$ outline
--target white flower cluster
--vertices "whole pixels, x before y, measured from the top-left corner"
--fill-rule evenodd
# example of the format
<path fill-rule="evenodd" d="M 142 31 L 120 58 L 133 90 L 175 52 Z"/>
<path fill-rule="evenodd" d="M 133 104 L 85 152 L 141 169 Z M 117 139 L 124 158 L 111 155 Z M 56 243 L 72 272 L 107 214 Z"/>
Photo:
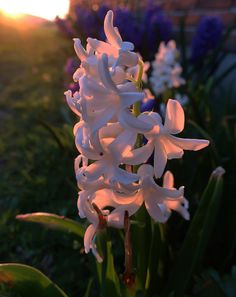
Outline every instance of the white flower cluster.
<path fill-rule="evenodd" d="M 157 96 L 164 93 L 167 89 L 172 88 L 177 88 L 184 84 L 185 84 L 185 80 L 181 76 L 182 72 L 182 68 L 178 61 L 179 53 L 176 47 L 176 44 L 174 40 L 170 40 L 165 46 L 165 42 L 161 42 L 159 49 L 155 56 L 155 60 L 152 63 L 152 72 L 150 78 L 150 83 L 154 92 Z"/>
<path fill-rule="evenodd" d="M 78 208 L 80 217 L 89 219 L 90 224 L 86 231 L 84 239 L 85 250 L 87 254 L 91 249 L 98 261 L 103 261 L 96 250 L 95 238 L 97 230 L 107 225 L 123 229 L 125 213 L 131 216 L 136 213 L 143 203 L 152 218 L 158 222 L 166 222 L 170 215 L 172 210 L 179 212 L 185 219 L 189 218 L 187 201 L 184 197 L 184 187 L 174 188 L 173 181 L 173 175 L 168 170 L 164 175 L 164 183 L 162 187 L 155 183 L 154 177 L 160 178 L 163 174 L 168 159 L 181 158 L 184 150 L 198 150 L 208 145 L 208 140 L 181 139 L 173 135 L 182 131 L 184 127 L 184 112 L 178 101 L 170 99 L 167 104 L 165 121 L 163 125 L 160 115 L 154 112 L 145 112 L 137 116 L 133 113 L 132 106 L 143 99 L 145 94 L 137 88 L 137 84 L 134 80 L 130 81 L 130 68 L 140 70 L 136 66 L 140 64 L 138 55 L 131 51 L 135 48 L 132 43 L 123 41 L 117 28 L 113 26 L 113 12 L 109 10 L 104 21 L 104 26 L 107 42 L 87 38 L 87 49 L 83 48 L 79 39 L 75 39 L 75 50 L 82 63 L 74 75 L 74 80 L 79 83 L 80 91 L 73 94 L 69 90 L 65 93 L 68 104 L 74 113 L 78 115 L 80 119 L 74 128 L 76 146 L 80 154 L 75 161 L 75 171 L 79 189 Z M 137 147 L 136 141 L 140 134 L 144 135 L 148 141 L 143 147 Z M 152 154 L 154 154 L 154 166 L 147 164 L 141 164 L 147 162 Z M 140 165 L 137 173 L 132 172 L 133 165 Z"/>

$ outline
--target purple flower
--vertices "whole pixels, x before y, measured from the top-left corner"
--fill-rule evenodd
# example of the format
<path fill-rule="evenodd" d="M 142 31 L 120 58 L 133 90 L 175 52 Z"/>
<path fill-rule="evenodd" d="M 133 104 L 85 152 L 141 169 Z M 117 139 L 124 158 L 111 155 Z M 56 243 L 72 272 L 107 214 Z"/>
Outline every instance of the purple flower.
<path fill-rule="evenodd" d="M 96 14 L 98 18 L 101 23 L 102 27 L 103 26 L 103 22 L 106 14 L 111 8 L 108 6 L 104 4 L 103 5 L 102 4 L 96 12 Z"/>
<path fill-rule="evenodd" d="M 105 41 L 106 39 L 106 38 L 103 27 L 103 22 L 106 14 L 111 8 L 108 6 L 104 4 L 103 6 L 102 4 L 96 12 L 96 14 L 99 24 L 98 29 L 98 33 L 97 37 L 100 41 L 101 40 Z"/>
<path fill-rule="evenodd" d="M 96 12 L 91 9 L 84 7 L 81 5 L 77 5 L 75 9 L 76 19 L 76 24 L 80 33 L 80 34 L 84 35 L 85 38 L 90 37 L 94 38 L 97 37 L 99 29 L 100 26 L 101 28 L 101 25 L 96 15 Z"/>
<path fill-rule="evenodd" d="M 143 38 L 144 28 L 142 20 L 138 20 L 135 16 L 133 12 L 132 12 L 127 8 L 119 8 L 114 11 L 114 22 L 115 26 L 117 26 L 121 35 L 124 40 L 128 40 L 134 44 L 137 51 L 140 51 L 141 45 L 142 47 Z"/>
<path fill-rule="evenodd" d="M 140 111 L 143 112 L 148 111 L 152 111 L 153 107 L 154 107 L 155 101 L 154 99 L 150 99 L 146 101 L 145 102 L 141 101 Z"/>
<path fill-rule="evenodd" d="M 161 41 L 163 41 L 168 42 L 172 37 L 173 29 L 171 21 L 164 15 L 162 10 L 157 6 L 153 6 L 149 8 L 145 11 L 144 17 L 144 21 L 147 37 L 146 35 L 146 40 L 148 47 L 149 52 L 150 54 L 150 58 L 153 58 L 153 56 L 156 52 L 158 48 Z"/>
<path fill-rule="evenodd" d="M 199 64 L 206 56 L 206 55 L 218 45 L 221 39 L 224 27 L 224 26 L 220 18 L 216 16 L 209 16 L 202 18 L 197 28 L 196 33 L 193 38 L 192 40 L 191 49 L 191 61 L 195 64 Z"/>

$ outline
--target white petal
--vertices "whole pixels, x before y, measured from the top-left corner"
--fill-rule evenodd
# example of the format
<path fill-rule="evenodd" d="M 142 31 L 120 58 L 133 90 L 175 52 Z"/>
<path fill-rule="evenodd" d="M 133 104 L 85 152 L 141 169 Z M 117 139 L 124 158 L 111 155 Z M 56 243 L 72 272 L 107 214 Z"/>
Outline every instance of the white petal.
<path fill-rule="evenodd" d="M 108 90 L 110 90 L 114 92 L 118 92 L 118 90 L 111 77 L 111 75 L 108 66 L 108 58 L 106 54 L 103 54 L 101 58 L 99 59 L 98 64 L 98 68 L 100 77 L 103 84 Z"/>
<path fill-rule="evenodd" d="M 163 187 L 168 188 L 173 188 L 174 186 L 174 178 L 173 174 L 169 171 L 166 171 L 163 178 Z"/>
<path fill-rule="evenodd" d="M 109 146 L 109 150 L 113 155 L 115 159 L 120 161 L 122 157 L 123 155 L 124 157 L 127 153 L 127 152 L 131 150 L 135 144 L 136 138 L 136 134 L 132 131 L 126 130 L 120 134 Z"/>
<path fill-rule="evenodd" d="M 93 238 L 96 232 L 96 230 L 92 224 L 91 225 L 90 224 L 86 230 L 84 237 L 84 243 L 85 253 L 89 253 L 90 249 L 91 249 L 92 241 Z"/>
<path fill-rule="evenodd" d="M 84 70 L 80 68 L 79 68 L 74 72 L 73 76 L 73 80 L 76 82 L 78 82 L 83 75 L 84 74 Z"/>
<path fill-rule="evenodd" d="M 83 77 L 83 78 L 80 82 L 81 87 L 81 91 L 84 96 L 88 96 L 100 94 L 104 96 L 105 95 L 108 93 L 108 90 L 103 86 L 99 84 L 91 78 Z"/>
<path fill-rule="evenodd" d="M 185 150 L 191 150 L 196 151 L 204 148 L 209 145 L 209 141 L 208 140 L 198 139 L 187 139 L 179 138 L 171 135 L 167 137 L 176 145 Z"/>
<path fill-rule="evenodd" d="M 119 84 L 123 84 L 126 78 L 126 74 L 125 70 L 118 66 L 119 67 L 115 67 L 114 71 L 112 73 L 112 79 L 116 85 Z"/>
<path fill-rule="evenodd" d="M 167 157 L 165 149 L 163 144 L 160 139 L 157 139 L 155 142 L 154 160 L 154 170 L 155 176 L 156 178 L 160 178 L 162 175 L 166 166 L 167 161 Z"/>
<path fill-rule="evenodd" d="M 114 107 L 108 105 L 106 109 L 96 113 L 96 118 L 92 121 L 94 122 L 90 123 L 91 129 L 91 134 L 95 133 L 97 131 L 108 123 L 111 119 L 116 111 L 114 108 Z"/>
<path fill-rule="evenodd" d="M 99 220 L 97 212 L 96 212 L 91 203 L 88 199 L 81 200 L 81 204 L 80 202 L 81 208 L 82 208 L 85 215 L 91 224 L 92 223 L 97 229 L 98 223 L 99 225 Z"/>
<path fill-rule="evenodd" d="M 76 104 L 76 100 L 73 98 L 71 90 L 69 90 L 64 93 L 66 97 L 67 103 L 70 108 L 74 113 L 80 117 L 80 115 L 81 117 L 80 106 Z"/>
<path fill-rule="evenodd" d="M 152 165 L 148 164 L 144 164 L 140 166 L 137 173 L 139 176 L 145 178 L 143 177 L 148 177 L 152 178 L 154 175 L 154 169 Z"/>
<path fill-rule="evenodd" d="M 185 202 L 188 201 L 184 198 L 183 198 L 179 201 L 170 201 L 170 200 L 165 202 L 166 206 L 171 210 L 173 210 L 181 214 L 181 215 L 185 220 L 189 220 L 190 218 L 190 216 L 188 210 L 188 204 Z"/>
<path fill-rule="evenodd" d="M 126 185 L 127 185 L 136 181 L 139 179 L 138 175 L 133 173 L 130 173 L 120 168 L 117 168 L 115 174 L 115 178 L 120 182 Z"/>
<path fill-rule="evenodd" d="M 117 207 L 118 205 L 118 204 L 113 198 L 114 195 L 112 190 L 110 189 L 102 189 L 98 191 L 97 190 L 94 194 L 92 198 L 92 202 L 96 204 L 100 209 L 102 209 L 106 207 Z"/>
<path fill-rule="evenodd" d="M 91 38 L 87 38 L 88 45 L 89 44 L 90 44 L 92 48 L 100 53 L 105 53 L 109 55 L 113 55 L 114 57 L 118 57 L 119 53 L 118 49 L 117 49 L 113 47 L 109 44 L 105 42 L 95 39 Z"/>
<path fill-rule="evenodd" d="M 123 84 L 118 86 L 119 92 L 119 93 L 132 92 L 137 92 L 137 89 L 133 82 L 127 82 Z"/>
<path fill-rule="evenodd" d="M 158 199 L 163 202 L 165 199 L 172 200 L 181 199 L 179 198 L 183 197 L 184 191 L 184 187 L 180 187 L 178 190 L 174 188 L 169 188 L 161 187 L 156 184 L 155 190 L 157 194 Z"/>
<path fill-rule="evenodd" d="M 101 144 L 98 131 L 97 131 L 93 133 L 91 133 L 90 138 L 90 142 L 93 147 L 97 153 L 101 156 L 102 156 L 103 152 L 103 148 Z"/>
<path fill-rule="evenodd" d="M 123 157 L 122 162 L 129 165 L 138 165 L 146 162 L 151 155 L 154 149 L 154 146 L 152 141 L 149 141 L 147 144 L 141 147 L 126 153 L 127 154 Z"/>
<path fill-rule="evenodd" d="M 117 183 L 113 185 L 113 189 L 116 193 L 117 190 L 119 194 L 120 193 L 128 195 L 134 194 L 140 187 L 140 185 L 136 183 L 131 183 L 127 185 L 122 184 L 117 182 Z"/>
<path fill-rule="evenodd" d="M 160 137 L 165 149 L 167 156 L 167 158 L 168 160 L 181 158 L 182 157 L 184 153 L 183 149 L 178 146 L 172 142 L 169 136 L 164 136 L 161 135 Z"/>
<path fill-rule="evenodd" d="M 139 59 L 137 54 L 133 52 L 129 52 L 125 51 L 126 52 L 120 52 L 120 54 L 117 60 L 116 64 L 117 66 L 120 65 L 129 67 L 133 67 L 137 65 L 138 61 L 138 59 Z"/>
<path fill-rule="evenodd" d="M 116 138 L 119 134 L 123 132 L 124 130 L 121 125 L 117 122 L 118 123 L 109 123 L 107 126 L 103 127 L 99 130 L 99 134 L 100 138 Z"/>
<path fill-rule="evenodd" d="M 167 105 L 166 111 L 165 122 L 164 126 L 168 131 L 171 134 L 175 134 L 179 133 L 183 130 L 184 126 L 185 117 L 184 116 L 184 112 L 182 107 L 178 101 L 176 100 L 169 99 Z"/>
<path fill-rule="evenodd" d="M 84 136 L 86 133 L 88 138 L 89 134 L 89 131 L 82 126 L 79 124 L 80 125 L 76 124 L 74 129 L 75 139 L 75 143 L 77 148 L 82 155 L 89 159 L 95 160 L 100 159 L 101 156 L 99 154 L 100 151 L 96 152 L 94 149 L 85 138 Z"/>
<path fill-rule="evenodd" d="M 121 50 L 124 51 L 130 51 L 134 50 L 134 44 L 130 42 L 124 41 L 123 41 L 121 45 Z"/>
<path fill-rule="evenodd" d="M 123 110 L 119 115 L 118 117 L 121 124 L 124 128 L 132 130 L 135 132 L 142 133 L 146 132 L 152 129 L 153 126 L 149 123 L 143 121 L 138 118 L 134 117 L 128 110 Z"/>
<path fill-rule="evenodd" d="M 116 46 L 118 48 L 119 48 L 122 42 L 122 40 L 120 36 L 115 29 L 113 25 L 113 12 L 110 10 L 109 10 L 106 15 L 104 21 L 104 31 L 109 43 Z"/>
<path fill-rule="evenodd" d="M 125 211 L 127 211 L 129 215 L 130 216 L 131 216 L 136 213 L 141 206 L 143 202 L 143 198 L 141 190 L 132 197 L 133 199 L 131 200 L 129 204 L 121 205 L 116 208 L 109 214 L 108 219 L 108 225 L 111 226 L 118 228 L 123 228 L 124 224 L 124 217 Z"/>
<path fill-rule="evenodd" d="M 103 261 L 103 259 L 99 254 L 96 248 L 95 240 L 96 238 L 96 233 L 92 240 L 92 247 L 91 245 L 92 252 L 98 262 L 98 263 L 102 263 Z"/>
<path fill-rule="evenodd" d="M 169 216 L 168 217 L 167 212 L 166 210 L 164 206 L 163 208 L 163 205 L 157 203 L 155 199 L 152 199 L 155 197 L 145 197 L 145 205 L 148 212 L 151 217 L 157 222 L 164 223 L 168 220 Z"/>
<path fill-rule="evenodd" d="M 100 160 L 101 161 L 97 161 L 93 163 L 86 168 L 85 174 L 88 178 L 89 180 L 90 178 L 92 183 L 92 180 L 95 180 L 99 178 L 103 173 L 105 169 L 104 166 L 104 162 Z"/>
<path fill-rule="evenodd" d="M 80 218 L 86 218 L 86 215 L 84 211 L 84 202 L 87 198 L 88 200 L 88 194 L 87 196 L 88 192 L 83 190 L 81 192 L 80 190 L 77 201 L 77 206 Z"/>
<path fill-rule="evenodd" d="M 76 171 L 80 169 L 81 165 L 82 162 L 82 167 L 84 167 L 88 166 L 88 160 L 85 156 L 81 155 L 80 155 L 76 157 L 74 161 L 74 170 Z"/>
<path fill-rule="evenodd" d="M 83 47 L 81 43 L 80 39 L 76 38 L 72 39 L 74 40 L 74 48 L 77 55 L 80 60 L 83 61 L 87 59 L 88 55 L 84 48 Z"/>
<path fill-rule="evenodd" d="M 124 217 L 125 211 L 124 209 L 120 209 L 122 210 L 112 212 L 108 217 L 107 220 L 108 225 L 114 228 L 116 228 L 120 229 L 124 227 Z"/>
<path fill-rule="evenodd" d="M 155 112 L 143 112 L 137 117 L 141 120 L 147 123 L 151 124 L 154 129 L 149 131 L 145 134 L 155 134 L 155 132 L 159 133 L 160 129 L 161 126 L 162 128 L 162 120 L 159 114 Z M 159 127 L 159 129 L 156 128 Z"/>
<path fill-rule="evenodd" d="M 139 101 L 141 101 L 144 97 L 145 94 L 142 92 L 137 92 L 129 93 L 131 92 L 127 93 L 129 92 L 125 93 L 120 93 L 121 107 L 123 109 L 128 107 Z"/>
<path fill-rule="evenodd" d="M 143 198 L 141 198 L 142 193 L 140 191 L 132 194 L 120 194 L 116 192 L 115 191 L 112 197 L 113 201 L 118 205 L 116 206 L 126 206 L 136 203 L 134 204 L 140 203 L 141 199 L 143 200 Z"/>

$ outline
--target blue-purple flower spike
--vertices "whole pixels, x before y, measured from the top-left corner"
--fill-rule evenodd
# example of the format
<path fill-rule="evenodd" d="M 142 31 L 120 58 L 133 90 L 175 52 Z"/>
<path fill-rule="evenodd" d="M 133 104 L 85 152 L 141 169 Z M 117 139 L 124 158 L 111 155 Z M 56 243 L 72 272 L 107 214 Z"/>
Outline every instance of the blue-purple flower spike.
<path fill-rule="evenodd" d="M 191 48 L 191 61 L 195 64 L 199 64 L 206 56 L 206 55 L 218 45 L 222 37 L 224 26 L 220 18 L 216 16 L 207 16 L 202 19 L 199 24 L 195 35 L 193 38 Z"/>

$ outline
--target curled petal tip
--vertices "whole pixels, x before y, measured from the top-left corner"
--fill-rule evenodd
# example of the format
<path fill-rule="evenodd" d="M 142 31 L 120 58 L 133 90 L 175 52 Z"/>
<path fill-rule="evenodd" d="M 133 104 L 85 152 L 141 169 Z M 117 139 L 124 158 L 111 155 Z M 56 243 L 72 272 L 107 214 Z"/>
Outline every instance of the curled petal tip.
<path fill-rule="evenodd" d="M 195 150 L 199 150 L 202 149 L 206 147 L 210 144 L 210 141 L 208 140 L 201 140 L 201 144 L 199 144 L 199 147 Z"/>
<path fill-rule="evenodd" d="M 213 172 L 212 175 L 221 177 L 221 176 L 225 174 L 225 169 L 222 167 L 221 166 L 217 167 Z"/>
<path fill-rule="evenodd" d="M 68 96 L 72 95 L 72 91 L 70 90 L 68 90 L 64 92 L 65 97 L 66 96 Z"/>
<path fill-rule="evenodd" d="M 112 15 L 114 15 L 112 10 L 109 10 L 106 15 L 106 17 L 110 18 L 114 16 Z"/>
<path fill-rule="evenodd" d="M 148 164 L 144 164 L 140 166 L 138 170 L 137 174 L 142 177 L 148 176 L 153 177 L 154 173 L 154 169 L 152 165 Z"/>

